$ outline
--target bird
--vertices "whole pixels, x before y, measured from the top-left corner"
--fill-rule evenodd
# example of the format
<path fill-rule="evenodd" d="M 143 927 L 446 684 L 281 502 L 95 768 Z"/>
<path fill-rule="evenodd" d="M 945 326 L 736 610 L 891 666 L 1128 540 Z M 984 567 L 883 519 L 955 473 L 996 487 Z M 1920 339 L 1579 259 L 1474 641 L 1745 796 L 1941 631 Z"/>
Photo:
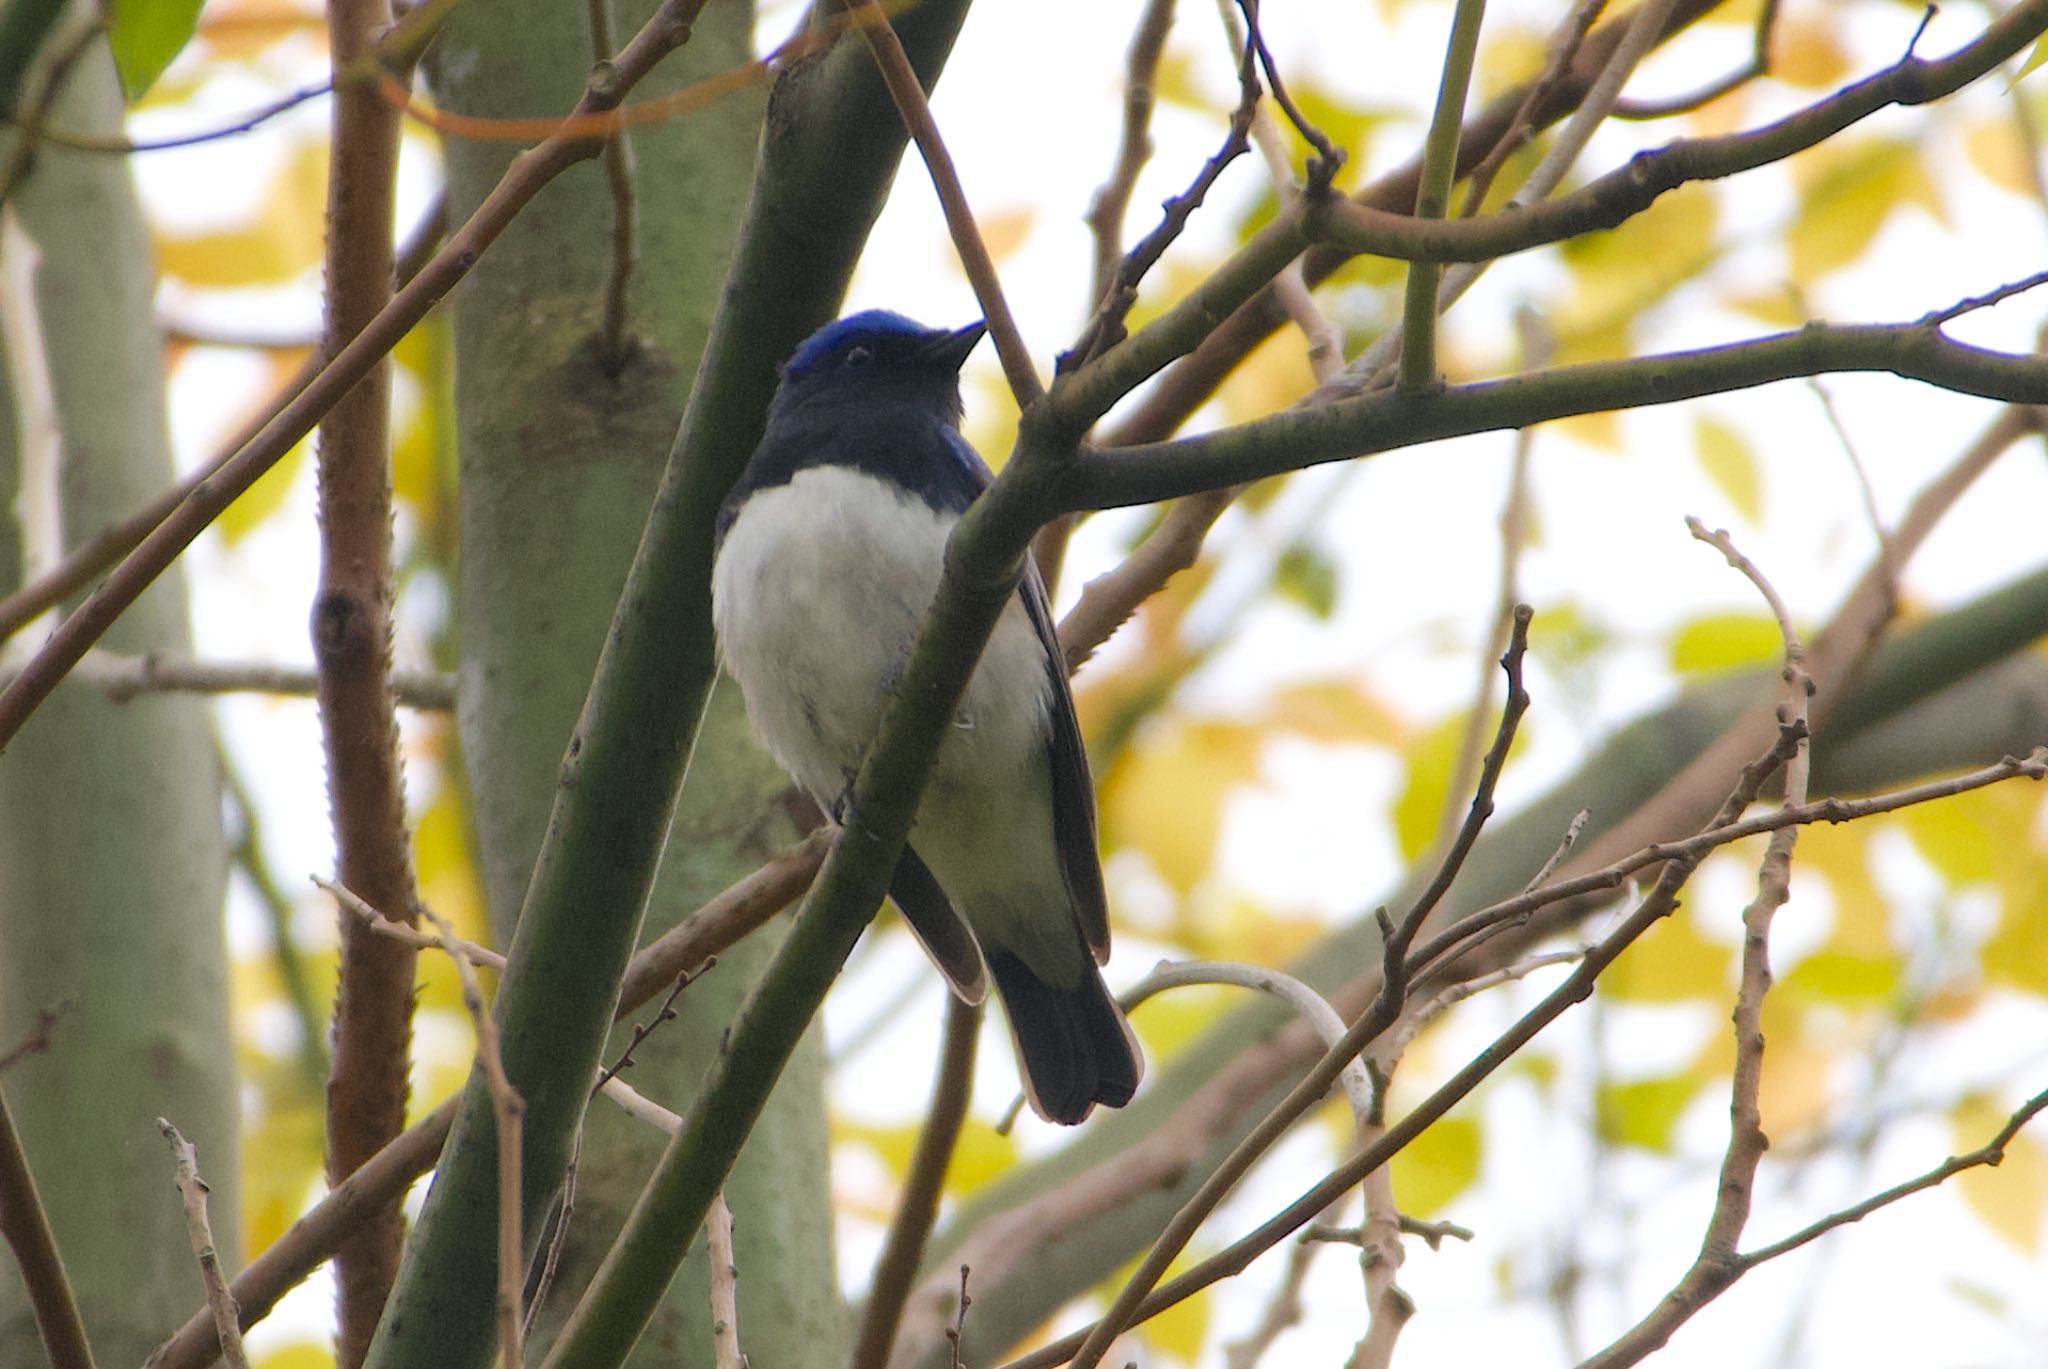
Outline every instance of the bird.
<path fill-rule="evenodd" d="M 716 516 L 712 585 L 713 619 L 724 669 L 739 684 L 751 726 L 768 751 L 826 813 L 838 816 L 940 583 L 947 535 L 994 476 L 961 431 L 960 369 L 987 329 L 981 321 L 952 331 L 928 328 L 894 311 L 868 310 L 829 323 L 800 344 L 781 368 L 761 439 Z M 1029 559 L 1017 591 L 1004 608 L 950 722 L 889 891 L 933 963 L 964 1002 L 981 1002 L 991 979 L 1005 1008 L 1027 1098 L 1042 1118 L 1073 1126 L 1100 1104 L 1119 1108 L 1133 1096 L 1143 1071 L 1137 1040 L 1102 979 L 1111 943 L 1088 767 L 1043 581 Z"/>

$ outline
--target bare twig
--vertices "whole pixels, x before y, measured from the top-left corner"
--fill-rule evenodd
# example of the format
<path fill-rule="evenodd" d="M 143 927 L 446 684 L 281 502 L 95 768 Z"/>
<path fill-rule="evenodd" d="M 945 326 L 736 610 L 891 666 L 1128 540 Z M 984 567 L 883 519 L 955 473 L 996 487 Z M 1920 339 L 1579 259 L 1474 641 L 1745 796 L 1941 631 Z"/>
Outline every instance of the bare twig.
<path fill-rule="evenodd" d="M 464 1001 L 474 1023 L 477 1040 L 476 1055 L 489 1087 L 497 1132 L 498 1174 L 498 1316 L 501 1360 L 506 1369 L 519 1369 L 523 1362 L 523 1323 L 521 1303 L 525 1275 L 522 1224 L 522 1160 L 521 1139 L 524 1102 L 506 1075 L 500 1051 L 498 1028 L 484 1001 L 467 946 L 445 920 L 422 905 L 420 912 L 437 928 L 439 945 L 455 964 Z"/>
<path fill-rule="evenodd" d="M 93 1369 L 94 1361 L 79 1309 L 4 1093 L 0 1091 L 0 1237 L 11 1250 L 21 1274 L 22 1285 L 51 1369 Z M 32 1034 L 0 1056 L 0 1072 L 27 1055 L 47 1049 L 54 1015 L 44 1009 Z"/>
<path fill-rule="evenodd" d="M 1865 800 L 1823 800 L 1700 831 L 1692 837 L 1657 847 L 1673 858 L 1629 917 L 1591 948 L 1574 972 L 1525 1016 L 1387 1132 L 1384 1138 L 1338 1167 L 1289 1206 L 1250 1233 L 1143 1297 L 1123 1326 L 1150 1317 L 1218 1281 L 1240 1272 L 1256 1257 L 1311 1221 L 1320 1211 L 1421 1133 L 1569 1007 L 1589 996 L 1596 979 L 1621 952 L 1672 910 L 1678 892 L 1705 853 L 1760 831 L 1815 821 L 1843 821 L 2017 778 L 2048 779 L 2048 745 L 2023 758 L 2011 758 L 1969 774 Z M 1000 1369 L 1049 1369 L 1073 1359 L 1101 1322 L 1006 1362 Z M 1305 1083 L 1335 1078 L 1328 1053 Z"/>
<path fill-rule="evenodd" d="M 114 702 L 126 702 L 141 696 L 160 693 L 230 694 L 251 693 L 310 698 L 317 694 L 318 680 L 313 669 L 260 662 L 201 660 L 151 653 L 136 657 L 95 649 L 88 652 L 73 670 L 73 677 L 93 686 Z M 391 681 L 394 697 L 402 706 L 427 711 L 450 711 L 454 707 L 455 683 L 453 676 L 426 672 L 393 671 Z M 0 683 L 12 676 L 0 672 Z"/>
<path fill-rule="evenodd" d="M 1123 321 L 1135 301 L 1138 285 L 1178 236 L 1224 170 L 1249 149 L 1249 130 L 1261 93 L 1257 80 L 1255 54 L 1247 43 L 1239 60 L 1240 97 L 1221 148 L 1204 163 L 1186 190 L 1162 203 L 1162 221 L 1126 254 L 1098 299 L 1095 312 L 1073 345 L 1058 358 L 1056 370 L 1063 375 L 1106 352 L 1125 338 Z"/>
<path fill-rule="evenodd" d="M 1380 995 L 1369 1011 L 1349 1027 L 1301 1082 L 1229 1152 L 1173 1217 L 1073 1356 L 1078 1369 L 1094 1369 L 1114 1338 L 1131 1324 L 1144 1300 L 1211 1211 L 1265 1152 L 1317 1101 L 1364 1047 L 1400 1017 L 1407 982 L 1403 958 L 1408 945 L 1448 888 L 1492 808 L 1493 789 L 1528 701 L 1521 684 L 1521 659 L 1526 650 L 1527 611 L 1517 614 L 1515 635 L 1503 664 L 1511 679 L 1496 745 L 1489 753 L 1467 824 L 1437 874 L 1397 927 L 1383 920 L 1387 971 Z M 1325 1194 L 1309 1217 L 1335 1199 L 1341 1189 Z"/>
<path fill-rule="evenodd" d="M 238 1307 L 227 1283 L 211 1233 L 206 1200 L 208 1189 L 198 1172 L 195 1149 L 167 1119 L 158 1118 L 157 1128 L 172 1150 L 175 1163 L 175 1181 L 182 1199 L 186 1223 L 193 1251 L 198 1260 L 212 1318 L 220 1342 L 222 1358 L 231 1369 L 249 1369 L 240 1336 Z"/>
<path fill-rule="evenodd" d="M 711 1314 L 715 1369 L 745 1369 L 746 1357 L 741 1353 L 738 1322 L 738 1271 L 733 1244 L 733 1215 L 721 1191 L 710 1204 L 705 1223 L 708 1252 Z"/>
<path fill-rule="evenodd" d="M 598 345 L 599 360 L 603 369 L 615 375 L 624 365 L 630 353 L 630 286 L 637 259 L 637 203 L 634 181 L 634 159 L 627 128 L 621 127 L 608 137 L 601 157 L 613 210 L 610 271 L 607 279 Z M 614 52 L 616 46 L 609 0 L 586 0 L 593 60 L 603 62 Z"/>
<path fill-rule="evenodd" d="M 1500 554 L 1494 607 L 1489 617 L 1493 627 L 1479 661 L 1479 677 L 1450 772 L 1433 852 L 1447 850 L 1460 816 L 1458 798 L 1468 790 L 1479 764 L 1486 720 L 1493 710 L 1494 663 L 1507 647 L 1514 609 L 1519 600 L 1519 567 L 1528 536 L 1529 508 L 1528 472 L 1535 428 L 1521 428 L 1516 432 L 1510 467 L 1509 483 L 1500 516 Z M 1518 311 L 1517 322 L 1523 339 L 1521 370 L 1535 369 L 1547 364 L 1554 343 L 1529 310 Z"/>
<path fill-rule="evenodd" d="M 1468 187 L 1461 208 L 1461 217 L 1477 215 L 1496 176 L 1512 155 L 1526 145 L 1536 130 L 1538 111 L 1543 108 L 1569 72 L 1589 31 L 1604 11 L 1607 0 L 1576 0 L 1572 12 L 1550 39 L 1548 62 L 1536 80 L 1528 85 L 1504 131 L 1466 177 Z"/>
<path fill-rule="evenodd" d="M 684 989 L 717 963 L 714 956 L 694 969 L 680 972 L 654 1017 L 647 1022 L 635 1024 L 628 1043 L 615 1062 L 600 1073 L 592 1092 L 595 1093 L 633 1064 L 633 1053 L 662 1025 L 677 1018 L 677 1013 L 674 1006 Z"/>
<path fill-rule="evenodd" d="M 1095 259 L 1090 307 L 1099 307 L 1109 293 L 1123 254 L 1122 233 L 1124 219 L 1137 179 L 1152 150 L 1149 128 L 1156 97 L 1155 78 L 1174 16 L 1175 0 L 1147 0 L 1128 51 L 1120 142 L 1112 174 L 1098 190 L 1085 218 L 1094 237 Z"/>
<path fill-rule="evenodd" d="M 977 297 L 1020 410 L 1044 392 L 1035 367 L 1010 310 L 992 260 L 966 198 L 915 71 L 876 0 L 841 0 L 867 43 L 894 102 L 927 167 L 965 273 Z"/>
<path fill-rule="evenodd" d="M 1695 91 L 1661 99 L 1617 99 L 1613 109 L 1614 117 L 1625 120 L 1652 120 L 1692 112 L 1770 73 L 1770 45 L 1779 11 L 1779 0 L 1763 0 L 1755 22 L 1750 58 L 1744 65 Z"/>
<path fill-rule="evenodd" d="M 943 1184 L 970 1101 L 981 1007 L 949 996 L 944 1041 L 932 1098 L 864 1304 L 852 1362 L 854 1369 L 882 1369 L 887 1364 L 905 1303 L 911 1291 L 931 1228 L 936 1220 Z"/>
<path fill-rule="evenodd" d="M 1344 151 L 1335 147 L 1328 137 L 1307 118 L 1288 94 L 1259 24 L 1259 0 L 1236 0 L 1246 20 L 1248 46 L 1256 55 L 1272 95 L 1296 130 L 1317 152 L 1309 167 L 1309 182 L 1312 193 L 1320 193 L 1328 188 L 1347 157 Z"/>

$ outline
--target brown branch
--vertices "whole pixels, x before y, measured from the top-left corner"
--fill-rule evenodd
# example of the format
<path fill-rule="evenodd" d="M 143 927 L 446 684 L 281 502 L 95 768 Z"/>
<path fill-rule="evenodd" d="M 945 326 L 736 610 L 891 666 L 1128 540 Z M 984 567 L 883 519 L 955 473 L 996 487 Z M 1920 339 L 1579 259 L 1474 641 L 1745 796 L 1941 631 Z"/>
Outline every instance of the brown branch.
<path fill-rule="evenodd" d="M 157 1118 L 157 1128 L 172 1150 L 175 1163 L 175 1182 L 181 1196 L 189 1238 L 200 1268 L 208 1305 L 224 1359 L 230 1369 L 248 1369 L 248 1361 L 240 1338 L 238 1309 L 224 1275 L 210 1229 L 206 1198 L 209 1189 L 198 1173 L 195 1149 L 167 1119 Z"/>
<path fill-rule="evenodd" d="M 1090 582 L 1060 625 L 1058 633 L 1069 674 L 1077 670 L 1155 593 L 1198 560 L 1208 530 L 1227 509 L 1243 486 L 1193 495 L 1174 501 L 1157 527 L 1116 567 Z"/>
<path fill-rule="evenodd" d="M 393 604 L 390 449 L 390 362 L 384 358 L 334 404 L 320 422 L 316 488 L 321 556 L 310 622 L 331 822 L 340 882 L 405 923 L 415 922 L 417 903 L 390 673 Z M 339 928 L 339 979 L 331 1032 L 332 1054 L 326 1098 L 326 1168 L 329 1185 L 340 1182 L 405 1128 L 416 952 L 372 933 L 354 918 L 342 918 Z M 394 274 L 394 204 L 400 118 L 371 86 L 339 82 L 331 108 L 331 157 L 327 195 L 325 355 L 335 355 L 391 302 Z M 358 1226 L 337 1254 L 339 1366 L 350 1369 L 364 1362 L 396 1274 L 403 1240 L 403 1217 L 396 1204 Z M 369 54 L 393 21 L 390 0 L 337 0 L 326 8 L 334 72 Z"/>
<path fill-rule="evenodd" d="M 982 1008 L 949 995 L 942 1053 L 931 1100 L 865 1300 L 851 1363 L 855 1369 L 885 1369 L 901 1318 L 938 1213 L 945 1177 L 968 1111 Z"/>
<path fill-rule="evenodd" d="M 1111 175 L 1098 190 L 1085 217 L 1094 239 L 1094 263 L 1090 308 L 1099 307 L 1110 292 L 1123 251 L 1122 238 L 1123 224 L 1136 181 L 1152 151 L 1149 129 L 1156 96 L 1156 75 L 1175 13 L 1175 0 L 1147 0 L 1130 44 L 1127 60 L 1120 144 Z"/>
<path fill-rule="evenodd" d="M 51 1369 L 93 1369 L 94 1361 L 79 1309 L 4 1093 L 0 1091 L 0 1237 L 14 1254 L 29 1306 Z M 53 1015 L 44 1010 L 32 1035 L 0 1057 L 0 1072 L 26 1055 L 47 1049 Z"/>
<path fill-rule="evenodd" d="M 1186 190 L 1164 202 L 1161 222 L 1123 257 L 1107 286 L 1099 292 L 1094 314 L 1073 345 L 1057 359 L 1056 370 L 1063 375 L 1104 354 L 1125 338 L 1123 321 L 1135 301 L 1139 284 L 1178 236 L 1224 170 L 1250 147 L 1249 133 L 1260 96 L 1254 52 L 1247 43 L 1239 61 L 1240 100 L 1231 117 L 1223 145 L 1202 166 Z"/>
<path fill-rule="evenodd" d="M 80 657 L 221 511 L 273 465 L 456 284 L 524 206 L 563 170 L 598 153 L 602 144 L 586 134 L 567 132 L 554 135 L 512 163 L 494 190 L 420 273 L 253 438 L 208 479 L 202 481 L 114 570 L 107 580 L 70 615 L 0 696 L 0 748 L 6 744 Z M 576 108 L 580 113 L 611 109 L 658 61 L 685 41 L 703 0 L 666 0 L 610 66 L 603 89 L 587 88 Z"/>
<path fill-rule="evenodd" d="M 631 280 L 637 263 L 637 202 L 634 183 L 635 163 L 627 129 L 621 127 L 607 138 L 602 157 L 613 213 L 610 269 L 606 283 L 598 345 L 599 361 L 606 372 L 615 375 L 627 364 L 632 348 L 629 313 Z M 593 60 L 602 62 L 616 49 L 609 0 L 586 0 Z"/>
<path fill-rule="evenodd" d="M 1044 390 L 1002 290 L 1000 280 L 926 99 L 924 89 L 904 49 L 876 0 L 840 0 L 868 45 L 896 107 L 927 168 L 963 268 L 979 302 L 1019 409 L 1028 408 Z"/>
<path fill-rule="evenodd" d="M 259 1321 L 289 1291 L 332 1255 L 344 1235 L 364 1215 L 401 1196 L 410 1183 L 433 1167 L 461 1101 L 457 1094 L 400 1135 L 340 1186 L 333 1189 L 239 1274 L 231 1287 L 243 1311 L 243 1326 Z M 832 840 L 833 829 L 821 828 L 701 906 L 635 955 L 622 979 L 616 1021 L 623 1020 L 684 973 L 697 969 L 794 902 L 808 885 Z M 207 1311 L 202 1308 L 149 1357 L 148 1369 L 203 1369 L 219 1351 Z M 479 964 L 496 954 L 474 946 Z"/>
<path fill-rule="evenodd" d="M 1407 946 L 1451 883 L 1492 807 L 1492 792 L 1528 700 L 1521 686 L 1520 665 L 1526 648 L 1527 611 L 1517 614 L 1517 629 L 1503 664 L 1510 677 L 1509 697 L 1502 713 L 1499 736 L 1483 770 L 1468 822 L 1435 877 L 1398 925 L 1387 928 L 1385 962 L 1397 972 L 1383 977 L 1381 992 L 1369 1011 L 1352 1024 L 1289 1094 L 1240 1141 L 1172 1218 L 1073 1357 L 1080 1369 L 1094 1369 L 1116 1336 L 1132 1324 L 1142 1302 L 1207 1217 L 1250 1168 L 1323 1094 L 1366 1045 L 1400 1018 L 1407 978 L 1399 972 Z M 1343 1191 L 1338 1190 L 1316 1205 L 1318 1212 Z"/>
<path fill-rule="evenodd" d="M 1289 320 L 1276 292 L 1266 289 L 1235 308 L 1191 353 L 1178 359 L 1104 441 L 1116 445 L 1160 440 L 1174 431 L 1209 398 L 1216 388 L 1266 337 Z M 1521 114 L 1533 83 L 1511 88 L 1467 121 L 1459 149 L 1459 170 L 1474 166 L 1522 116 L 1534 127 L 1547 127 L 1569 114 L 1587 94 L 1626 33 L 1631 15 L 1592 30 L 1559 80 L 1530 114 Z M 1415 201 L 1420 166 L 1411 162 L 1354 193 L 1353 202 L 1391 212 L 1405 212 Z M 1309 286 L 1321 284 L 1355 254 L 1342 248 L 1323 245 L 1304 256 L 1304 273 Z M 1659 36 L 1660 42 L 1683 30 L 1716 5 L 1719 0 L 1680 0 Z"/>
<path fill-rule="evenodd" d="M 154 653 L 131 657 L 96 648 L 88 652 L 73 671 L 73 677 L 97 689 L 112 702 L 124 702 L 156 693 L 189 693 L 209 695 L 256 693 L 287 697 L 313 697 L 318 689 L 317 673 L 308 668 L 261 663 L 197 660 Z M 454 708 L 455 682 L 451 674 L 395 671 L 389 676 L 394 698 L 400 706 L 428 711 L 446 712 Z M 0 684 L 13 677 L 0 671 Z"/>

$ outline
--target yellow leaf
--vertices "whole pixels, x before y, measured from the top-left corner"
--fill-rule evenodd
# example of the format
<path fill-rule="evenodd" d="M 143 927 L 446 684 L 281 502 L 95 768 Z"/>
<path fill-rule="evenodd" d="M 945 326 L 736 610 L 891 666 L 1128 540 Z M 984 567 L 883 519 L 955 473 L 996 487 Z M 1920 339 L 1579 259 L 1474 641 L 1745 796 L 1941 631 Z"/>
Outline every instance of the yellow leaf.
<path fill-rule="evenodd" d="M 1483 1149 L 1483 1136 L 1476 1120 L 1450 1116 L 1431 1125 L 1416 1140 L 1392 1157 L 1390 1168 L 1397 1204 L 1403 1213 L 1423 1219 L 1442 1211 L 1478 1178 Z"/>
<path fill-rule="evenodd" d="M 1214 1024 L 1221 1014 L 1245 1000 L 1245 991 L 1219 985 L 1195 984 L 1176 988 L 1151 997 L 1133 1013 L 1130 1020 L 1141 1041 L 1147 1059 L 1155 1062 L 1168 1059 Z"/>
<path fill-rule="evenodd" d="M 1318 741 L 1342 744 L 1371 743 L 1394 745 L 1401 741 L 1406 731 L 1400 720 L 1359 681 L 1339 679 L 1302 681 L 1280 688 L 1267 699 L 1263 715 L 1264 724 Z"/>
<path fill-rule="evenodd" d="M 242 1159 L 244 1248 L 253 1253 L 267 1249 L 300 1216 L 315 1182 L 323 1175 L 324 1111 L 322 1099 L 309 1096 L 295 1100 L 267 1098 L 255 1124 L 245 1132 Z"/>
<path fill-rule="evenodd" d="M 1022 246 L 1034 226 L 1038 211 L 1035 206 L 1025 204 L 978 216 L 978 223 L 987 249 L 993 261 L 1000 263 Z"/>
<path fill-rule="evenodd" d="M 1774 620 L 1759 614 L 1731 613 L 1701 615 L 1682 624 L 1673 637 L 1670 650 L 1671 668 L 1682 674 L 1700 674 L 1781 661 L 1784 649 L 1782 635 Z"/>
<path fill-rule="evenodd" d="M 1964 1199 L 1980 1219 L 2008 1243 L 2032 1255 L 2042 1249 L 2043 1215 L 2048 1209 L 2048 1150 L 2034 1137 L 2023 1131 L 2009 1142 L 1997 1167 L 1979 1166 L 1958 1173 L 1953 1180 Z M 2009 1112 L 1995 1100 L 1979 1094 L 1963 1099 L 1951 1113 L 1957 1153 L 1981 1148 L 2004 1124 Z"/>
<path fill-rule="evenodd" d="M 1257 729 L 1242 724 L 1212 721 L 1170 723 L 1140 740 L 1113 762 L 1101 785 L 1104 844 L 1111 848 L 1132 847 L 1146 853 L 1164 880 L 1185 895 L 1212 868 L 1226 803 L 1231 790 L 1256 778 L 1262 739 Z"/>
<path fill-rule="evenodd" d="M 1431 727 L 1419 740 L 1408 748 L 1406 781 L 1393 806 L 1395 832 L 1403 858 L 1411 859 L 1418 856 L 1435 840 L 1447 799 L 1450 771 L 1456 760 L 1465 728 L 1465 717 L 1454 714 Z"/>
<path fill-rule="evenodd" d="M 1754 452 L 1747 438 L 1735 427 L 1708 414 L 1698 414 L 1694 421 L 1694 435 L 1698 460 L 1703 471 L 1743 517 L 1753 524 L 1762 520 L 1761 474 Z"/>
<path fill-rule="evenodd" d="M 1732 949 L 1700 936 L 1689 906 L 1682 906 L 1626 950 L 1600 979 L 1601 990 L 1622 1001 L 1667 1003 L 1722 996 L 1732 981 Z"/>
<path fill-rule="evenodd" d="M 1300 334 L 1292 329 L 1280 329 L 1254 349 L 1217 396 L 1225 415 L 1230 422 L 1242 422 L 1281 411 L 1314 388 L 1315 381 Z"/>
<path fill-rule="evenodd" d="M 327 145 L 324 138 L 300 142 L 267 188 L 254 221 L 197 234 L 160 236 L 155 244 L 159 267 L 165 274 L 200 287 L 228 288 L 289 283 L 318 267 L 323 247 Z"/>
<path fill-rule="evenodd" d="M 1713 190 L 1696 182 L 1660 197 L 1649 209 L 1610 231 L 1590 234 L 1564 242 L 1560 251 L 1573 276 L 1573 297 L 1550 317 L 1558 343 L 1558 364 L 1628 354 L 1630 328 L 1648 308 L 1711 265 L 1719 250 L 1717 239 L 1718 201 Z"/>
<path fill-rule="evenodd" d="M 313 1341 L 297 1340 L 278 1345 L 252 1358 L 252 1369 L 332 1369 L 336 1362 L 333 1350 L 327 1345 Z"/>
<path fill-rule="evenodd" d="M 1670 1150 L 1677 1121 L 1706 1081 L 1699 1073 L 1689 1070 L 1675 1075 L 1631 1081 L 1602 1083 L 1596 1093 L 1595 1104 L 1596 1129 L 1601 1138 L 1613 1144 L 1634 1146 L 1662 1153 Z"/>
<path fill-rule="evenodd" d="M 1548 60 L 1550 41 L 1548 31 L 1510 23 L 1497 31 L 1489 29 L 1478 55 L 1478 77 L 1479 97 L 1483 100 L 1490 99 L 1509 87 L 1528 81 L 1542 72 Z"/>
<path fill-rule="evenodd" d="M 1964 142 L 1966 156 L 1973 167 L 1994 185 L 2017 194 L 2032 196 L 2034 184 L 2029 153 L 2018 132 L 2008 120 L 2000 118 L 1985 118 L 1974 122 L 1967 131 Z"/>
<path fill-rule="evenodd" d="M 1813 17 L 1782 20 L 1777 27 L 1771 45 L 1770 75 L 1790 85 L 1808 89 L 1831 88 L 1840 84 L 1852 69 L 1848 54 L 1842 49 L 1840 25 Z"/>
<path fill-rule="evenodd" d="M 1845 145 L 1827 143 L 1792 160 L 1791 171 L 1801 204 L 1786 237 L 1793 279 L 1803 284 L 1857 260 L 1871 244 L 1893 211 L 1905 204 L 1914 202 L 1940 218 L 1943 210 L 1932 181 L 1919 159 L 1919 148 L 1908 141 L 1868 138 Z"/>

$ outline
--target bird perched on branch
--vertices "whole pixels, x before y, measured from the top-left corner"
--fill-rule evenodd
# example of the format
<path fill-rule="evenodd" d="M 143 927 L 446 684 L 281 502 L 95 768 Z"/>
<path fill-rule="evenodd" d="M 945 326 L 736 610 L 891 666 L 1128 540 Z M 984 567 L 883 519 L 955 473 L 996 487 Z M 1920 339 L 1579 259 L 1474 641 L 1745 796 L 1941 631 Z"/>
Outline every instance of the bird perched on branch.
<path fill-rule="evenodd" d="M 958 371 L 986 329 L 932 330 L 894 313 L 872 310 L 833 322 L 804 341 L 783 368 L 762 441 L 718 514 L 713 616 L 726 667 L 741 687 L 752 726 L 772 754 L 828 812 L 846 792 L 873 738 L 939 584 L 948 533 L 993 476 L 957 428 L 962 412 Z M 1098 973 L 1110 950 L 1091 784 L 1043 582 L 1029 565 L 965 689 L 933 770 L 889 891 L 932 959 L 962 999 L 979 1002 L 991 977 L 1005 1006 L 1032 1106 L 1053 1122 L 1078 1124 L 1097 1103 L 1119 1107 L 1132 1097 L 1142 1070 L 1135 1039 Z"/>

